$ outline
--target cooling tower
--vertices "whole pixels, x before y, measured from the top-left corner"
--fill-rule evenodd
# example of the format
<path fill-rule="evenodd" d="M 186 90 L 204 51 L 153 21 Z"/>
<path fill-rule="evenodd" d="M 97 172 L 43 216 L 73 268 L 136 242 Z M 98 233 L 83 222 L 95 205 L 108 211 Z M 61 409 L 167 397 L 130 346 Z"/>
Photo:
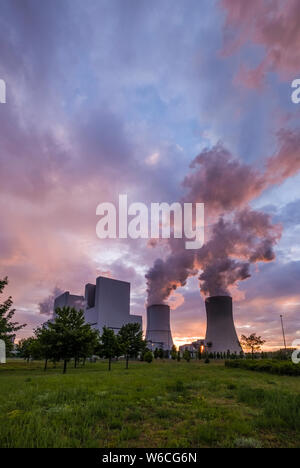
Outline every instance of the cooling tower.
<path fill-rule="evenodd" d="M 147 324 L 146 339 L 149 345 L 152 349 L 159 348 L 166 350 L 171 350 L 173 343 L 171 331 L 170 326 L 170 306 L 163 304 L 155 304 L 157 305 L 152 305 L 147 308 Z"/>
<path fill-rule="evenodd" d="M 233 317 L 232 298 L 229 296 L 215 296 L 209 297 L 205 300 L 207 319 L 207 328 L 205 341 L 208 352 L 227 352 L 228 350 L 232 353 L 240 353 L 241 348 L 235 328 Z"/>

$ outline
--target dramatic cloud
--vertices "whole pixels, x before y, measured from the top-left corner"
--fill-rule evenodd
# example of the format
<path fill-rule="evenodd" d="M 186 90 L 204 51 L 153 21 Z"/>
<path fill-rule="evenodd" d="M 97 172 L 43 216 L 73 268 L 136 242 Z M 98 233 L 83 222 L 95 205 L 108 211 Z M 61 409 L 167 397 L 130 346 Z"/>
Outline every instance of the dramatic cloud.
<path fill-rule="evenodd" d="M 267 72 L 276 71 L 283 78 L 294 78 L 295 73 L 299 73 L 300 55 L 300 31 L 299 27 L 300 15 L 300 5 L 298 0 L 275 0 L 271 2 L 267 0 L 253 0 L 249 2 L 245 2 L 238 0 L 221 0 L 221 4 L 226 13 L 225 37 L 224 54 L 231 54 L 250 42 L 262 48 L 263 57 L 257 65 L 242 63 L 240 69 L 239 80 L 245 85 L 251 87 L 260 87 L 263 83 Z"/>
<path fill-rule="evenodd" d="M 278 132 L 279 146 L 279 152 L 267 160 L 267 177 L 271 183 L 282 183 L 286 179 L 297 173 L 300 169 L 300 135 L 299 131 L 294 131 L 286 129 L 282 129 Z"/>
<path fill-rule="evenodd" d="M 190 165 L 190 168 L 194 169 L 184 180 L 183 185 L 188 191 L 185 197 L 185 201 L 201 202 L 205 203 L 210 214 L 213 211 L 220 212 L 225 211 L 229 212 L 239 206 L 242 206 L 252 199 L 257 197 L 262 191 L 266 183 L 263 174 L 253 168 L 242 163 L 233 157 L 231 153 L 219 142 L 217 145 L 210 149 L 206 149 L 197 156 Z"/>

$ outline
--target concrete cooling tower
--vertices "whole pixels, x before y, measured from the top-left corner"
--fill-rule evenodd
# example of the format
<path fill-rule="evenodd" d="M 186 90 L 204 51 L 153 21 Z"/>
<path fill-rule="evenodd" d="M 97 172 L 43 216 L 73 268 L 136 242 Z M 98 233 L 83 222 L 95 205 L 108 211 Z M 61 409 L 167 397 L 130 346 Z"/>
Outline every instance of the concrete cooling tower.
<path fill-rule="evenodd" d="M 147 307 L 147 322 L 146 339 L 148 342 L 149 347 L 153 349 L 157 348 L 161 348 L 165 350 L 171 350 L 173 343 L 171 331 L 170 326 L 170 306 L 163 304 L 150 305 L 152 306 Z"/>
<path fill-rule="evenodd" d="M 226 352 L 230 349 L 230 352 L 239 354 L 242 349 L 239 342 L 233 319 L 233 315 L 232 298 L 229 296 L 214 296 L 212 297 L 208 297 L 205 301 L 207 320 L 207 328 L 205 341 L 208 352 Z"/>

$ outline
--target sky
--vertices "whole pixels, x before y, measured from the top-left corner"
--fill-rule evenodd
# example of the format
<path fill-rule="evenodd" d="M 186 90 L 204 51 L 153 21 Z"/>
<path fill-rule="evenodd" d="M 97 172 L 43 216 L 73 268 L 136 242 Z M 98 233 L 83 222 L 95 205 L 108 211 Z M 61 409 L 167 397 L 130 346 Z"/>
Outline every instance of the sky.
<path fill-rule="evenodd" d="M 240 0 L 85 0 L 2 0 L 0 7 L 0 78 L 6 81 L 7 103 L 0 105 L 0 276 L 10 278 L 6 293 L 13 296 L 16 320 L 28 326 L 19 332 L 18 338 L 30 336 L 34 328 L 48 319 L 54 296 L 65 289 L 75 294 L 83 294 L 85 283 L 93 283 L 100 274 L 131 282 L 131 313 L 143 315 L 145 324 L 146 281 L 145 276 L 157 258 L 166 259 L 173 248 L 167 242 L 152 246 L 143 239 L 99 239 L 96 235 L 96 206 L 102 202 L 116 202 L 119 194 L 128 194 L 128 202 L 173 202 L 187 199 L 199 159 L 205 154 L 212 158 L 219 147 L 251 172 L 245 183 L 236 185 L 239 179 L 218 178 L 214 183 L 224 191 L 234 189 L 234 202 L 268 214 L 270 220 L 281 229 L 274 243 L 274 259 L 251 264 L 251 277 L 235 283 L 230 291 L 234 299 L 234 315 L 238 335 L 256 333 L 266 339 L 265 350 L 283 347 L 279 315 L 283 313 L 288 345 L 300 336 L 300 246 L 300 197 L 299 106 L 291 101 L 291 82 L 300 76 L 300 4 L 298 0 L 254 0 L 247 2 Z M 174 341 L 178 345 L 204 336 L 206 324 L 204 298 L 200 293 L 198 275 L 193 275 L 168 298 L 172 307 L 171 324 Z M 206 203 L 206 191 L 197 190 L 198 201 Z M 214 205 L 207 202 L 207 216 L 213 215 Z M 252 186 L 253 179 L 258 180 L 259 188 Z"/>

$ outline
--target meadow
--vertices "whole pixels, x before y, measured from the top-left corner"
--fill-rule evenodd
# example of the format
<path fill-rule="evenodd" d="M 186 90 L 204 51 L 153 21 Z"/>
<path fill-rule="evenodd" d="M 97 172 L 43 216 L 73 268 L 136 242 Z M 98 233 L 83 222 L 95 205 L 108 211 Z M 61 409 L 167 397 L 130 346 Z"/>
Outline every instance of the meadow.
<path fill-rule="evenodd" d="M 62 375 L 60 365 L 43 372 L 43 362 L 27 362 L 21 361 L 12 361 L 0 366 L 0 447 L 144 447 L 148 448 L 243 447 L 255 448 L 266 447 L 300 447 L 300 378 L 248 371 L 243 369 L 226 367 L 219 361 L 206 364 L 202 361 L 180 362 L 168 360 L 159 360 L 150 364 L 143 362 L 131 362 L 127 371 L 123 361 L 113 362 L 112 371 L 108 372 L 106 362 L 88 363 L 83 367 L 75 369 L 70 366 L 66 375 Z"/>

